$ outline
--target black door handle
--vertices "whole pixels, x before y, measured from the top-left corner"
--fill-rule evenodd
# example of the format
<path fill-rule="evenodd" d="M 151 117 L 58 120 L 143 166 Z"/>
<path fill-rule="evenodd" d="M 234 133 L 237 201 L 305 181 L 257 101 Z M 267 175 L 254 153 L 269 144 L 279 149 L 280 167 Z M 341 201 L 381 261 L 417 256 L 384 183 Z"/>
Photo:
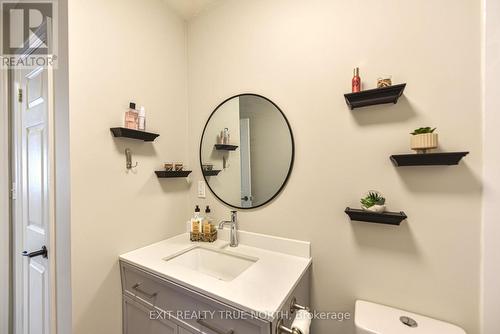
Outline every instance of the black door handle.
<path fill-rule="evenodd" d="M 42 246 L 41 250 L 36 251 L 28 253 L 27 251 L 23 251 L 22 254 L 22 256 L 28 257 L 30 258 L 38 256 L 43 256 L 43 258 L 47 258 L 48 256 L 48 252 L 46 246 Z"/>

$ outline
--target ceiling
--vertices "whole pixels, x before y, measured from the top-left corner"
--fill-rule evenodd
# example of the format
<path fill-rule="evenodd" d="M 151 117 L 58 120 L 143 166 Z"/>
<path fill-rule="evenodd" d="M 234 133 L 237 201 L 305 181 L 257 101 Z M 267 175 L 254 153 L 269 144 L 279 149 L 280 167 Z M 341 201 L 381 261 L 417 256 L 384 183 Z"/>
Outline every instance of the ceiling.
<path fill-rule="evenodd" d="M 220 0 L 164 0 L 176 13 L 186 20 L 188 20 L 194 17 L 200 13 L 204 10 Z"/>

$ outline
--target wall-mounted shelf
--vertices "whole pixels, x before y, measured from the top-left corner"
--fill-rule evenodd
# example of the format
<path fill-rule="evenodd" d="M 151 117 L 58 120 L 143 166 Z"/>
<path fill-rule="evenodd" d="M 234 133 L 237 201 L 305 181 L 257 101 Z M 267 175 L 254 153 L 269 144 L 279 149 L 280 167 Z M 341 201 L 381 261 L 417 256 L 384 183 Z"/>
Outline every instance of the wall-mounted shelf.
<path fill-rule="evenodd" d="M 222 171 L 220 170 L 204 170 L 203 173 L 203 175 L 208 176 L 216 176 Z"/>
<path fill-rule="evenodd" d="M 367 90 L 355 93 L 349 93 L 344 95 L 347 104 L 351 110 L 362 107 L 381 104 L 392 103 L 396 104 L 403 93 L 406 83 L 402 83 L 404 84 L 400 84 L 387 87 Z"/>
<path fill-rule="evenodd" d="M 216 144 L 215 147 L 216 150 L 233 151 L 237 149 L 238 147 L 237 145 L 221 144 Z"/>
<path fill-rule="evenodd" d="M 146 142 L 151 142 L 155 140 L 159 135 L 159 134 L 152 133 L 143 131 L 135 130 L 122 127 L 117 127 L 113 128 L 110 128 L 111 131 L 114 137 L 122 137 L 140 140 L 142 140 Z"/>
<path fill-rule="evenodd" d="M 401 222 L 407 218 L 406 214 L 403 212 L 391 212 L 377 213 L 363 210 L 359 209 L 352 209 L 347 206 L 345 213 L 349 216 L 351 220 L 364 222 L 384 224 L 395 225 L 400 225 Z"/>
<path fill-rule="evenodd" d="M 186 171 L 182 170 L 184 171 L 155 171 L 156 174 L 158 178 L 181 178 L 186 177 L 193 171 Z"/>
<path fill-rule="evenodd" d="M 446 152 L 444 153 L 435 153 L 415 154 L 411 154 L 391 155 L 390 159 L 396 167 L 404 166 L 426 166 L 449 165 L 458 165 L 462 158 L 469 154 L 469 152 Z"/>

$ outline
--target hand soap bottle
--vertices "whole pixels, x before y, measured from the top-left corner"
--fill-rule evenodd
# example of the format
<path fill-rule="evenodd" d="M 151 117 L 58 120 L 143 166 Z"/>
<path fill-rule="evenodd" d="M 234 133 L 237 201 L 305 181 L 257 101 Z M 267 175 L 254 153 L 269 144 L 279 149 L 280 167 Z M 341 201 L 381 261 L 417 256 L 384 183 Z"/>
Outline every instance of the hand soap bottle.
<path fill-rule="evenodd" d="M 211 212 L 210 208 L 207 204 L 205 211 L 205 214 L 203 222 L 203 233 L 208 234 L 210 234 L 213 230 L 214 228 L 212 219 L 210 214 Z"/>
<path fill-rule="evenodd" d="M 196 205 L 194 214 L 192 219 L 191 220 L 191 232 L 194 233 L 201 233 L 202 231 L 202 218 L 200 213 L 200 209 L 198 205 Z"/>

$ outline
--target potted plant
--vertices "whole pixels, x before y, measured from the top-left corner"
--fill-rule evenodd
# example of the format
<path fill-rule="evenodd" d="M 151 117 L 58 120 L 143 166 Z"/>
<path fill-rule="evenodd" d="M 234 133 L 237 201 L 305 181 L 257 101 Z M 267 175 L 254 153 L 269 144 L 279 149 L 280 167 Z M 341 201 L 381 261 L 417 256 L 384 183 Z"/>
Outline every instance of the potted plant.
<path fill-rule="evenodd" d="M 363 198 L 360 201 L 362 205 L 362 209 L 368 211 L 370 211 L 380 213 L 384 212 L 386 208 L 385 203 L 385 199 L 379 192 L 375 191 L 369 191 L 367 195 Z"/>
<path fill-rule="evenodd" d="M 411 134 L 411 149 L 417 151 L 417 153 L 427 153 L 427 150 L 437 148 L 438 144 L 438 134 L 433 132 L 437 129 L 436 128 L 426 127 L 422 127 L 414 130 Z"/>

